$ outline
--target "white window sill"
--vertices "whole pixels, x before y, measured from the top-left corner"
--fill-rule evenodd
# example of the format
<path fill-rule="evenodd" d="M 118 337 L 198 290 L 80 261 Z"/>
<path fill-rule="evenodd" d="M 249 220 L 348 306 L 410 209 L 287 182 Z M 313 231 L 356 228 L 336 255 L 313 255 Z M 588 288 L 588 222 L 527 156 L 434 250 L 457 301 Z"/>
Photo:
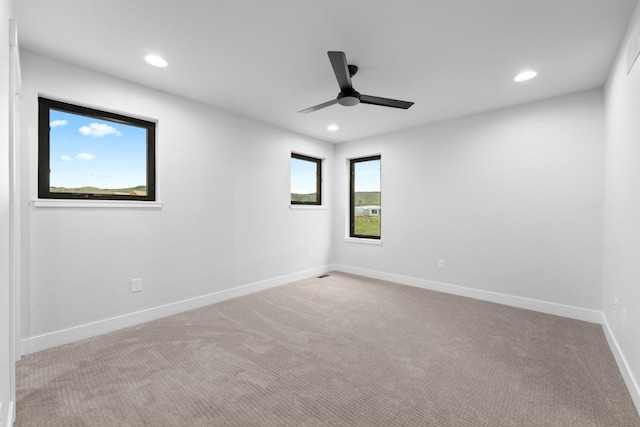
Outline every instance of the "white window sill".
<path fill-rule="evenodd" d="M 115 200 L 93 200 L 49 199 L 33 199 L 33 206 L 40 208 L 135 208 L 158 209 L 164 207 L 162 202 Z"/>
<path fill-rule="evenodd" d="M 349 237 L 345 237 L 345 242 L 349 243 L 353 243 L 371 245 L 382 245 L 382 240 L 380 239 L 358 238 Z"/>
<path fill-rule="evenodd" d="M 325 205 L 291 205 L 289 206 L 291 210 L 326 210 L 329 208 Z"/>

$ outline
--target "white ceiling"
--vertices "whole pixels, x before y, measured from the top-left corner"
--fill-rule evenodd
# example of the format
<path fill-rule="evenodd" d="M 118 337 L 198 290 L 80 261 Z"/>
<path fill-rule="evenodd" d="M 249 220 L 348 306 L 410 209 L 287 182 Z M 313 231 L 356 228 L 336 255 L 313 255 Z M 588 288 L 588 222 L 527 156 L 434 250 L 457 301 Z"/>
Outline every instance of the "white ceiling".
<path fill-rule="evenodd" d="M 637 0 L 320 0 L 118 0 L 98 1 L 76 0 L 15 0 L 21 47 L 231 111 L 326 141 L 341 142 L 451 118 L 598 87 L 603 85 Z M 336 105 L 305 115 L 296 111 L 336 98 L 339 89 L 326 53 L 330 50 L 345 51 L 348 61 L 361 69 L 353 79 L 354 88 L 364 94 L 412 101 L 416 103 L 408 111 L 362 104 L 350 108 Z M 153 68 L 143 61 L 144 54 L 158 53 L 170 63 L 166 69 Z M 525 68 L 536 68 L 539 77 L 527 83 L 513 83 L 513 76 Z M 332 122 L 341 128 L 335 133 L 325 129 Z"/>

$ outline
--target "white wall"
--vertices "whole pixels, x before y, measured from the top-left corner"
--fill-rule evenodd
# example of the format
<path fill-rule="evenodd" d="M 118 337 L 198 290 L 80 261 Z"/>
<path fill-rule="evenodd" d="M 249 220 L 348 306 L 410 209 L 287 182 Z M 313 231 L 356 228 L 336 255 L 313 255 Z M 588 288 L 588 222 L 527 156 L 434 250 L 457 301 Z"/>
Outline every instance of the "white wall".
<path fill-rule="evenodd" d="M 24 160 L 25 244 L 23 331 L 27 352 L 127 324 L 110 321 L 122 317 L 137 321 L 146 319 L 131 313 L 248 285 L 269 286 L 322 271 L 331 263 L 338 268 L 462 294 L 525 306 L 527 301 L 539 301 L 530 308 L 560 307 L 557 314 L 572 315 L 571 308 L 597 313 L 603 308 L 629 383 L 631 389 L 640 369 L 640 243 L 640 120 L 640 65 L 627 77 L 623 45 L 606 88 L 495 111 L 334 146 L 229 113 L 28 52 L 22 51 Z M 163 209 L 130 209 L 34 208 L 29 202 L 36 196 L 37 94 L 158 119 L 158 190 Z M 348 158 L 382 153 L 382 245 L 347 242 Z M 324 187 L 327 209 L 289 210 L 289 153 L 293 151 L 326 158 Z M 8 188 L 3 180 L 0 184 L 0 242 L 8 233 Z M 8 303 L 8 275 L 0 264 L 0 304 Z M 0 384 L 6 385 L 8 353 L 0 346 Z M 138 295 L 129 293 L 130 278 L 143 277 L 145 290 Z M 8 142 L 6 133 L 0 136 L 0 162 L 6 165 Z M 8 340 L 8 317 L 0 316 L 0 340 Z M 7 120 L 7 105 L 0 105 L 0 129 Z M 0 400 L 7 401 L 10 391 L 0 387 Z M 626 327 L 622 327 L 621 308 L 626 309 Z M 611 302 L 614 296 L 620 301 L 615 314 Z M 446 269 L 438 269 L 438 259 L 446 260 Z M 101 331 L 94 322 L 108 324 Z"/>
<path fill-rule="evenodd" d="M 590 310 L 601 310 L 602 305 L 603 97 L 602 90 L 595 90 L 338 145 L 336 151 L 335 257 L 338 264 L 349 266 L 347 270 L 387 277 L 416 284 L 452 292 L 460 291 L 455 286 L 474 288 L 466 295 L 490 299 L 488 292 Z M 368 245 L 345 242 L 348 193 L 347 159 L 377 153 L 382 154 L 382 245 Z M 445 259 L 447 268 L 438 270 L 438 259 Z M 497 301 L 523 305 L 518 301 L 497 298 Z M 532 304 L 532 308 L 541 309 L 542 305 Z M 560 309 L 559 314 L 572 315 Z M 588 314 L 587 319 L 598 319 Z"/>
<path fill-rule="evenodd" d="M 455 286 L 592 311 L 602 310 L 603 93 L 595 90 L 338 145 L 322 142 L 26 51 L 23 55 L 23 133 L 28 141 L 24 157 L 24 200 L 29 201 L 36 195 L 37 93 L 158 119 L 159 198 L 165 203 L 161 210 L 50 208 L 27 207 L 23 331 L 28 343 L 46 337 L 43 343 L 29 347 L 27 352 L 65 341 L 56 332 L 191 298 L 305 272 L 313 273 L 333 262 L 366 273 L 386 273 L 446 286 L 442 290 L 455 291 Z M 347 158 L 381 153 L 383 157 L 383 245 L 346 243 Z M 327 210 L 289 210 L 289 154 L 291 150 L 327 158 L 325 180 Z M 129 293 L 130 278 L 143 277 L 144 291 L 138 295 Z M 446 270 L 437 269 L 437 259 L 446 259 Z M 313 250 L 314 258 L 307 258 L 307 250 Z"/>
<path fill-rule="evenodd" d="M 9 227 L 10 221 L 9 169 L 10 164 L 9 153 L 9 37 L 9 20 L 12 15 L 12 6 L 9 1 L 3 0 L 0 4 L 0 59 L 0 90 L 0 150 L 0 211 L 0 407 L 0 426 L 6 425 L 9 418 L 10 403 L 12 399 L 11 381 L 12 371 L 11 342 L 10 291 L 9 253 L 10 231 Z"/>
<path fill-rule="evenodd" d="M 640 7 L 637 7 L 625 40 L 621 47 L 620 53 L 612 68 L 605 90 L 606 133 L 605 168 L 604 249 L 604 282 L 603 305 L 608 325 L 631 374 L 626 378 L 630 388 L 635 388 L 636 405 L 640 407 L 638 380 L 640 375 L 640 153 L 640 61 L 627 76 L 626 48 L 632 31 L 638 31 L 637 23 L 640 18 Z M 613 306 L 613 298 L 618 298 L 617 311 Z M 627 312 L 623 320 L 623 309 Z M 640 38 L 637 32 L 633 37 Z"/>
<path fill-rule="evenodd" d="M 289 206 L 290 180 L 290 152 L 294 151 L 325 158 L 326 175 L 325 186 L 331 186 L 333 144 L 315 140 L 181 98 L 156 91 L 26 51 L 22 51 L 23 85 L 23 133 L 28 152 L 23 154 L 25 202 L 32 200 L 37 194 L 37 95 L 41 94 L 73 102 L 157 119 L 158 196 L 163 203 L 162 209 L 42 208 L 31 205 L 26 209 L 27 270 L 24 274 L 23 334 L 28 352 L 127 324 L 117 317 L 246 285 L 266 286 L 321 272 L 330 262 L 330 209 L 292 210 Z M 143 292 L 132 294 L 129 285 L 132 278 L 143 278 Z M 90 324 L 115 317 L 120 320 L 98 326 Z M 332 204 L 331 195 L 327 193 L 326 204 Z M 313 251 L 313 258 L 307 258 L 308 249 Z"/>

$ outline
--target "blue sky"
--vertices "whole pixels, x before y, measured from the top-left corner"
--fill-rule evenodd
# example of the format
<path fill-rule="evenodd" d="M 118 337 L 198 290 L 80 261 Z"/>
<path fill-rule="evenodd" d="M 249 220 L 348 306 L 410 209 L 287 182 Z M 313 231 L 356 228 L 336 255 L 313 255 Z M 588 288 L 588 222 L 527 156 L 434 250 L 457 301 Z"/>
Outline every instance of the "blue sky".
<path fill-rule="evenodd" d="M 316 163 L 291 157 L 291 193 L 302 194 L 310 194 L 316 192 Z"/>
<path fill-rule="evenodd" d="M 99 188 L 127 188 L 146 184 L 146 129 L 142 128 L 50 109 L 50 186 L 55 187 L 77 188 L 83 186 L 91 186 Z"/>
<path fill-rule="evenodd" d="M 291 158 L 291 192 L 301 194 L 315 193 L 316 168 L 315 163 L 294 158 Z M 368 191 L 373 192 L 380 191 L 381 167 L 380 160 L 372 160 L 374 161 L 359 162 L 355 164 L 356 174 L 356 191 Z"/>
<path fill-rule="evenodd" d="M 381 170 L 381 160 L 370 160 L 372 161 L 359 162 L 355 163 L 355 192 L 380 192 Z"/>

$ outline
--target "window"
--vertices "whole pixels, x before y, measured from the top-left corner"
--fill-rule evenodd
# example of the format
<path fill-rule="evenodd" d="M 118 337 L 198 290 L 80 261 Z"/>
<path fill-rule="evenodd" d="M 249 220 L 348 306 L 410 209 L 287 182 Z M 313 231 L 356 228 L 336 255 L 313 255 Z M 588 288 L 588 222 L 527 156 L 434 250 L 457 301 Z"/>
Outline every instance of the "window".
<path fill-rule="evenodd" d="M 75 105 L 39 97 L 39 116 L 38 197 L 42 199 L 82 199 L 155 201 L 155 186 L 155 123 L 118 114 Z"/>
<path fill-rule="evenodd" d="M 321 172 L 322 160 L 317 158 L 291 153 L 291 205 L 321 205 L 322 200 L 321 195 L 321 187 L 322 177 Z"/>
<path fill-rule="evenodd" d="M 350 237 L 376 239 L 380 239 L 381 235 L 381 155 L 350 160 Z"/>

